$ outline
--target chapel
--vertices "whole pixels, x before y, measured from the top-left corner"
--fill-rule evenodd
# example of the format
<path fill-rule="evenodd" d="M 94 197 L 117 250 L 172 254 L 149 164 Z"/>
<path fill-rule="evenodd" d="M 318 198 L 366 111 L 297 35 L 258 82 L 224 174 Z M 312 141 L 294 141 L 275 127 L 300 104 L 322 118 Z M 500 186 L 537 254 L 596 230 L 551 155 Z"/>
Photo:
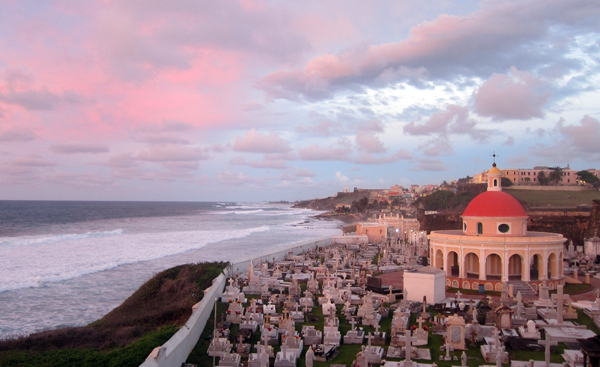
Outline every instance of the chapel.
<path fill-rule="evenodd" d="M 429 236 L 432 265 L 446 272 L 446 284 L 451 287 L 477 290 L 482 284 L 485 290 L 501 291 L 504 283 L 515 281 L 526 281 L 535 289 L 545 282 L 550 289 L 555 289 L 557 285 L 564 283 L 563 268 L 564 237 L 560 234 L 527 231 L 528 216 L 520 203 L 511 195 L 502 191 L 501 180 L 502 172 L 494 165 L 488 172 L 488 182 L 487 191 L 480 194 L 471 201 L 462 215 L 462 230 L 452 230 L 432 231 Z"/>

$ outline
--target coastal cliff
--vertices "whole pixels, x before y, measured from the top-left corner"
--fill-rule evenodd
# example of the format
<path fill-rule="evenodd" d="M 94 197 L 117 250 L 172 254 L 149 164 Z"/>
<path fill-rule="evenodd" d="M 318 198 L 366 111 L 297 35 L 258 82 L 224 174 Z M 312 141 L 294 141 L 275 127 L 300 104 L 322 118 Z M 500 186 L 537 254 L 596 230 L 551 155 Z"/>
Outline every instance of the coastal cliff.
<path fill-rule="evenodd" d="M 106 366 L 110 365 L 129 366 L 139 366 L 156 345 L 162 345 L 185 323 L 192 313 L 192 306 L 202 299 L 204 291 L 229 263 L 223 262 L 180 265 L 160 272 L 143 285 L 118 307 L 99 320 L 86 326 L 64 328 L 44 331 L 16 339 L 0 341 L 0 366 Z"/>

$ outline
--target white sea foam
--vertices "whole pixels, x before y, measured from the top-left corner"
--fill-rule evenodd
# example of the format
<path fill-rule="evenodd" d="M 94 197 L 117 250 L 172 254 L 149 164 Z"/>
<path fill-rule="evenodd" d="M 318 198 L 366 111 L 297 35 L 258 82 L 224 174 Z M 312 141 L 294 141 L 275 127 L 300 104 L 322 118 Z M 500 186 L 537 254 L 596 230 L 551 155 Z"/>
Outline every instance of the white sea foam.
<path fill-rule="evenodd" d="M 270 226 L 265 225 L 253 228 L 234 230 L 209 230 L 154 233 L 122 234 L 118 239 L 107 236 L 56 236 L 61 238 L 58 248 L 55 241 L 47 241 L 48 237 L 39 238 L 31 237 L 26 240 L 15 239 L 16 243 L 28 243 L 27 247 L 8 247 L 4 249 L 0 265 L 5 270 L 0 273 L 0 292 L 23 288 L 38 287 L 50 282 L 57 282 L 111 269 L 122 265 L 158 259 L 192 250 L 201 248 L 207 245 L 227 240 L 243 238 L 255 233 L 270 231 Z M 19 274 L 18 278 L 13 276 Z"/>
<path fill-rule="evenodd" d="M 233 211 L 229 211 L 217 212 L 213 214 L 222 214 L 220 215 L 233 214 L 241 215 L 250 214 L 255 214 L 260 213 L 265 211 L 262 209 L 257 209 L 255 210 L 249 210 Z"/>
<path fill-rule="evenodd" d="M 4 238 L 0 238 L 0 246 L 31 246 L 56 243 L 65 241 L 82 240 L 92 238 L 121 235 L 123 232 L 122 228 L 110 231 L 92 232 L 77 234 L 63 234 L 44 236 L 28 236 Z"/>
<path fill-rule="evenodd" d="M 120 304 L 155 273 L 183 263 L 203 261 L 231 261 L 280 248 L 299 241 L 305 241 L 338 234 L 339 223 L 335 221 L 316 221 L 308 218 L 320 212 L 303 209 L 293 209 L 285 205 L 263 203 L 222 202 L 202 205 L 193 213 L 174 216 L 118 217 L 92 221 L 63 223 L 42 227 L 21 236 L 0 238 L 0 280 L 2 319 L 0 323 L 0 338 L 15 335 L 23 335 L 44 329 L 67 325 L 71 326 L 84 325 L 100 318 Z M 215 213 L 239 212 L 244 215 L 215 215 Z M 43 231 L 44 235 L 31 235 Z"/>

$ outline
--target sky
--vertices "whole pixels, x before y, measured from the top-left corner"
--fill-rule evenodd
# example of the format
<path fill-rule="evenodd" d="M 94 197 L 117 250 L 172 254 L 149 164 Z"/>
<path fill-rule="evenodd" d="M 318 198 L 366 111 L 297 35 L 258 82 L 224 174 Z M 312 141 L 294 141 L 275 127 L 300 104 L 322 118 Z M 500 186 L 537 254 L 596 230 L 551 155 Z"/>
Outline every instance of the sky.
<path fill-rule="evenodd" d="M 494 151 L 499 168 L 528 168 L 538 165 L 600 169 L 600 1 L 580 0 L 473 1 L 469 0 L 375 1 L 333 0 L 274 1 L 130 0 L 6 0 L 0 2 L 0 200 L 115 200 L 230 201 L 297 200 L 330 196 L 344 189 L 437 184 L 489 170 Z"/>

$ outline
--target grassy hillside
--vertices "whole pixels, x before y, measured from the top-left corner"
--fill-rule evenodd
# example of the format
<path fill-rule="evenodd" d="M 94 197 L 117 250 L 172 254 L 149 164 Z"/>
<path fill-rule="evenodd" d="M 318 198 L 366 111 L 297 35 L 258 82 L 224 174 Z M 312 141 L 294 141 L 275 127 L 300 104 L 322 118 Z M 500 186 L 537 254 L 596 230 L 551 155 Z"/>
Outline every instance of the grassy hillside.
<path fill-rule="evenodd" d="M 191 315 L 193 305 L 202 299 L 204 289 L 210 287 L 213 279 L 217 277 L 228 263 L 218 262 L 182 265 L 160 272 L 142 286 L 121 305 L 99 320 L 87 326 L 50 330 L 17 339 L 0 341 L 0 366 L 94 366 L 98 365 L 135 366 L 141 364 L 153 348 L 166 342 Z"/>
<path fill-rule="evenodd" d="M 521 202 L 529 205 L 530 206 L 547 206 L 549 205 L 557 207 L 570 207 L 585 204 L 591 204 L 593 200 L 600 200 L 600 192 L 591 190 L 587 191 L 553 191 L 521 190 L 506 188 L 502 189 L 513 196 Z"/>

